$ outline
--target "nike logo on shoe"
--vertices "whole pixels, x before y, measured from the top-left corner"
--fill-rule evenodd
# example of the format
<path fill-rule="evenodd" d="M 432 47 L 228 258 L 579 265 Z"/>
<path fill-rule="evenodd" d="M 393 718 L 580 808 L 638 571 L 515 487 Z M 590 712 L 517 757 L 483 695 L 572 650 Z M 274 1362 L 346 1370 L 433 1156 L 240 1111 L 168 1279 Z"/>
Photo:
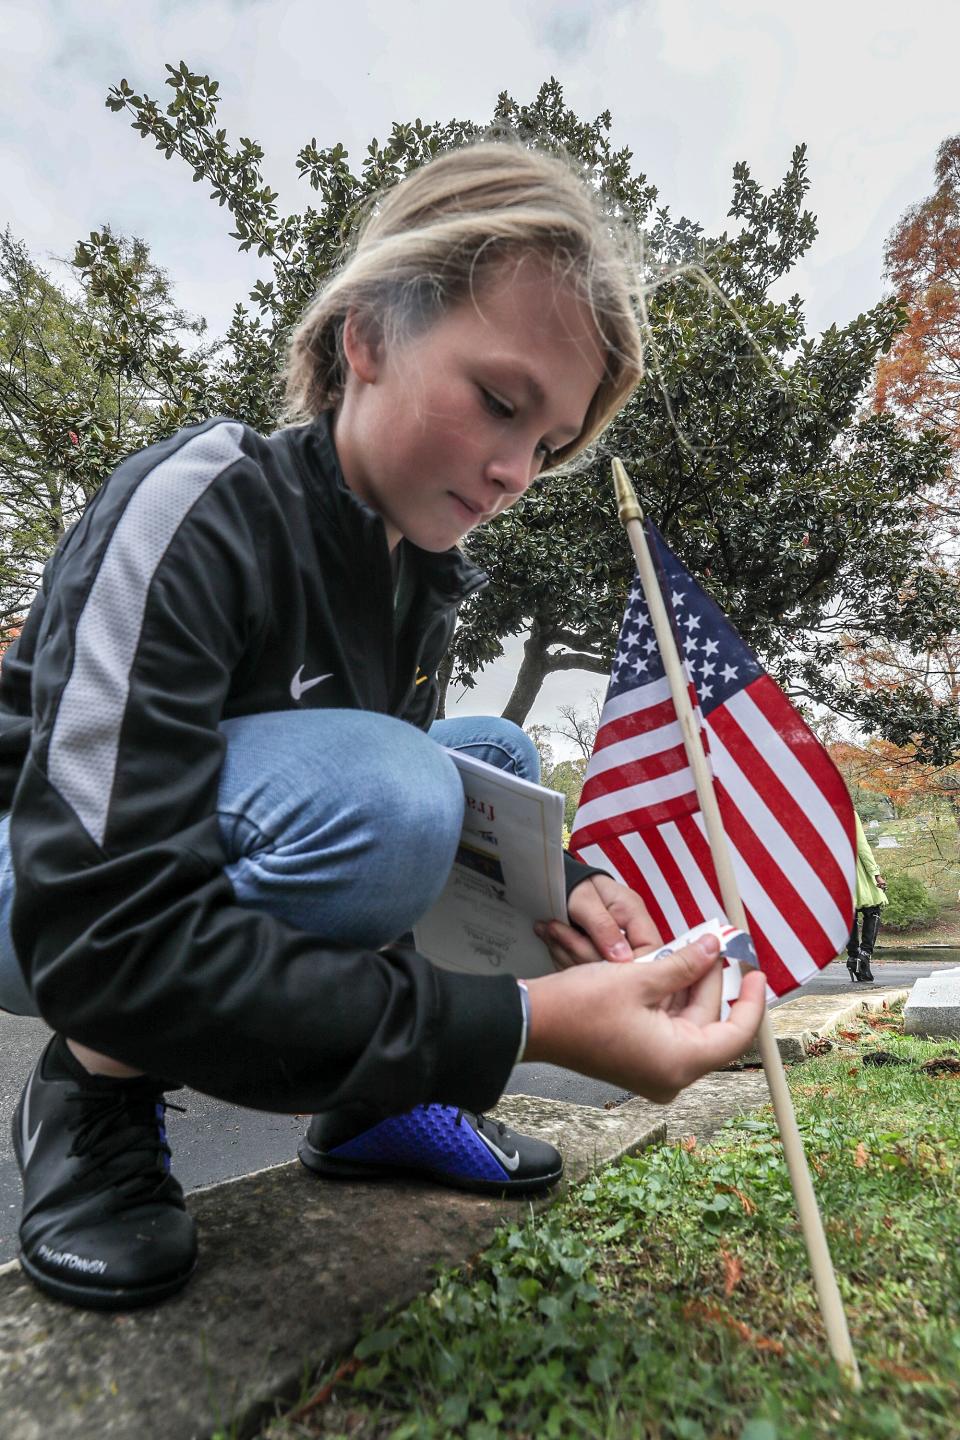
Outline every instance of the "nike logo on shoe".
<path fill-rule="evenodd" d="M 509 1156 L 498 1146 L 484 1134 L 478 1126 L 474 1132 L 494 1156 L 505 1168 L 509 1173 L 517 1170 L 520 1159 L 518 1150 Z"/>
<path fill-rule="evenodd" d="M 38 1140 L 43 1121 L 39 1122 L 32 1136 L 30 1134 L 29 1107 L 34 1075 L 32 1073 L 24 1097 L 24 1106 L 22 1116 L 22 1161 L 24 1170 L 29 1163 Z"/>
<path fill-rule="evenodd" d="M 295 702 L 299 702 L 303 694 L 332 676 L 332 672 L 306 680 L 302 680 L 303 665 L 302 664 L 290 682 L 290 694 Z"/>

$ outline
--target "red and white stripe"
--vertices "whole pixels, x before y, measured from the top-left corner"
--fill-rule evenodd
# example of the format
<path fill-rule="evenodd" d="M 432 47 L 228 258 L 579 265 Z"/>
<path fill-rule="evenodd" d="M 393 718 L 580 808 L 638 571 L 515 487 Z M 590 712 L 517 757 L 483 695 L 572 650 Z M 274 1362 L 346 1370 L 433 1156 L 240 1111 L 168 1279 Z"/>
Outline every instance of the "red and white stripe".
<path fill-rule="evenodd" d="M 851 807 L 844 783 L 820 743 L 770 678 L 764 674 L 700 720 L 737 881 L 757 954 L 772 993 L 781 996 L 800 985 L 835 958 L 847 940 L 853 897 L 851 856 L 855 845 Z M 605 706 L 572 835 L 571 850 L 587 863 L 604 867 L 641 896 L 665 939 L 704 920 L 725 914 L 680 730 L 665 678 L 614 697 Z"/>

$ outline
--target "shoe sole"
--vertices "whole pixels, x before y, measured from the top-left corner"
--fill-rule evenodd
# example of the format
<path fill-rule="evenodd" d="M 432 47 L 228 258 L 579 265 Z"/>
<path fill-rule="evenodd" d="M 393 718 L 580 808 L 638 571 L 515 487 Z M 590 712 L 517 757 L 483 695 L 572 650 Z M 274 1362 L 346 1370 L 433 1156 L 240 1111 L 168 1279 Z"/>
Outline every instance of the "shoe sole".
<path fill-rule="evenodd" d="M 341 1180 L 360 1180 L 386 1178 L 425 1178 L 456 1189 L 487 1194 L 530 1194 L 545 1190 L 559 1181 L 563 1173 L 563 1165 L 554 1173 L 533 1179 L 494 1181 L 477 1180 L 457 1176 L 428 1166 L 405 1166 L 360 1162 L 336 1159 L 304 1142 L 298 1148 L 298 1157 L 305 1168 L 325 1178 Z"/>
<path fill-rule="evenodd" d="M 71 1305 L 88 1309 L 110 1311 L 130 1310 L 155 1304 L 177 1293 L 185 1287 L 196 1269 L 196 1260 L 183 1275 L 132 1290 L 78 1285 L 53 1277 L 33 1264 L 21 1251 L 18 1256 L 19 1264 L 31 1281 L 47 1295 Z"/>

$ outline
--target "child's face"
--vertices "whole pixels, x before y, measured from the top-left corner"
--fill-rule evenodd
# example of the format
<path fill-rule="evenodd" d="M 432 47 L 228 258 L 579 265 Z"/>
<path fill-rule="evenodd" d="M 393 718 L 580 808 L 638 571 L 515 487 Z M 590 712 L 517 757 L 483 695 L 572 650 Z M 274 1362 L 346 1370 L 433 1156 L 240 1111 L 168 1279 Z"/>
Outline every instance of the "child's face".
<path fill-rule="evenodd" d="M 434 553 L 451 547 L 473 528 L 516 502 L 540 470 L 548 453 L 577 437 L 604 370 L 604 352 L 588 307 L 555 281 L 544 264 L 531 258 L 501 265 L 486 277 L 474 300 L 461 303 L 416 337 L 397 347 L 369 341 L 348 321 L 345 340 L 349 371 L 344 397 L 335 420 L 335 439 L 346 482 L 384 519 L 391 549 L 402 536 Z"/>

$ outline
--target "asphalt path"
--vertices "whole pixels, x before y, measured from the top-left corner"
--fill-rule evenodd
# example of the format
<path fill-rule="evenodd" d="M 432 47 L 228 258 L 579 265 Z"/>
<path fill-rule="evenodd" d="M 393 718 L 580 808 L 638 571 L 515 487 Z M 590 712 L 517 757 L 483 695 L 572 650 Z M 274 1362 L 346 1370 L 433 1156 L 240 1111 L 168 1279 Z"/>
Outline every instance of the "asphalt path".
<path fill-rule="evenodd" d="M 297 1143 L 306 1125 L 306 1117 L 265 1113 L 232 1106 L 186 1089 L 170 1093 L 169 1100 L 184 1107 L 183 1113 L 168 1110 L 167 1125 L 176 1174 L 187 1191 L 286 1162 L 296 1156 Z M 21 1186 L 10 1139 L 10 1121 L 21 1091 L 50 1031 L 41 1020 L 16 1017 L 0 1010 L 0 1264 L 15 1257 Z M 545 1064 L 521 1064 L 514 1070 L 506 1091 L 600 1107 L 628 1099 L 630 1093 Z M 960 948 L 888 952 L 877 949 L 872 967 L 878 986 L 910 986 L 919 977 L 960 964 Z M 873 986 L 851 984 L 845 965 L 837 961 L 810 982 L 805 993 L 849 995 L 866 994 Z"/>

